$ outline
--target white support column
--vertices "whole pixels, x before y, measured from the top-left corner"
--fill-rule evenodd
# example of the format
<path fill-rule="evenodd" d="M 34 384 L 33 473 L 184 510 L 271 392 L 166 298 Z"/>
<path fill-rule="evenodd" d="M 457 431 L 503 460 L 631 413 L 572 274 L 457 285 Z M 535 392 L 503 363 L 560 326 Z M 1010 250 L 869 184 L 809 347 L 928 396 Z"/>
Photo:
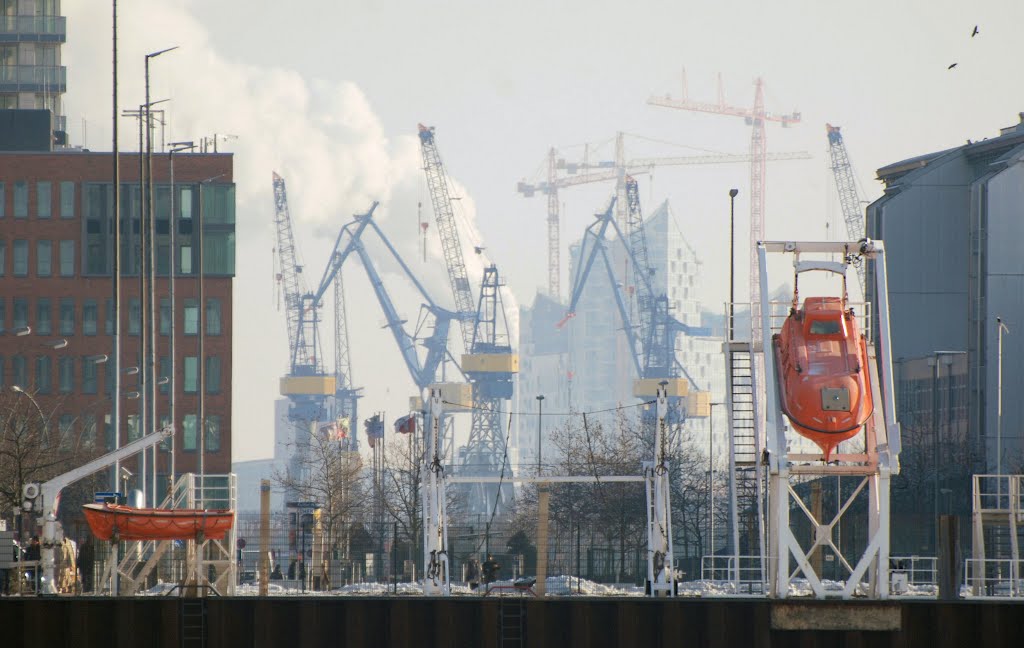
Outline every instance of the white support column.
<path fill-rule="evenodd" d="M 646 480 L 645 488 L 647 496 L 648 524 L 648 578 L 651 596 L 675 596 L 674 560 L 672 542 L 669 465 L 665 450 L 667 441 L 666 419 L 668 408 L 667 392 L 663 386 L 657 393 L 657 419 L 655 427 L 655 461 L 645 463 L 644 469 Z"/>
<path fill-rule="evenodd" d="M 429 401 L 428 420 L 424 426 L 425 435 L 424 470 L 423 474 L 427 476 L 427 482 L 423 497 L 424 555 L 424 595 L 446 596 L 450 594 L 449 565 L 447 553 L 447 526 L 445 496 L 444 455 L 442 448 L 442 431 L 443 412 L 440 390 L 431 390 Z"/>

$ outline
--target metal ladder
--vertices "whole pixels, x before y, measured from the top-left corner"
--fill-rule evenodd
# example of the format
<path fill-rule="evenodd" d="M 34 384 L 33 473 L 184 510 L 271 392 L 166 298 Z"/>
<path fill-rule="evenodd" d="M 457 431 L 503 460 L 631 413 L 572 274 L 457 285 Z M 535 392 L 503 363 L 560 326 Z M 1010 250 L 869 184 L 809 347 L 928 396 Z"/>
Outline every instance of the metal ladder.
<path fill-rule="evenodd" d="M 180 601 L 180 644 L 182 648 L 205 648 L 206 642 L 206 599 L 202 597 L 196 598 L 182 597 Z"/>
<path fill-rule="evenodd" d="M 499 596 L 499 644 L 502 648 L 525 647 L 525 628 L 526 608 L 522 596 L 507 597 Z"/>
<path fill-rule="evenodd" d="M 747 546 L 742 550 L 737 549 L 737 554 L 750 555 L 763 555 L 761 544 L 763 524 L 761 471 L 758 438 L 758 411 L 754 359 L 750 342 L 731 341 L 726 343 L 726 357 L 728 376 L 727 409 L 734 453 L 734 472 L 736 524 L 746 532 L 734 535 L 737 542 L 744 534 L 747 539 Z M 743 576 L 748 579 L 753 574 L 747 573 Z"/>

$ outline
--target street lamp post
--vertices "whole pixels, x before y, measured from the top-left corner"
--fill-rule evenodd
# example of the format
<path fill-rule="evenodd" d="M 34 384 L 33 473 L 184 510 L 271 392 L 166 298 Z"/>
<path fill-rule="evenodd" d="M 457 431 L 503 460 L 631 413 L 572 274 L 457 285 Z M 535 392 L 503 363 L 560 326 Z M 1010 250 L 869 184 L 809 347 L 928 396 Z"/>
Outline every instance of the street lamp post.
<path fill-rule="evenodd" d="M 543 395 L 539 395 L 535 398 L 538 402 L 538 418 L 537 447 L 537 474 L 539 477 L 541 470 L 542 444 L 542 405 L 545 398 Z"/>
<path fill-rule="evenodd" d="M 156 432 L 157 419 L 155 374 L 157 338 L 155 324 L 156 314 L 155 301 L 156 267 L 155 263 L 156 231 L 153 204 L 152 147 L 152 105 L 150 99 L 150 60 L 179 47 L 174 46 L 144 55 L 146 144 L 145 153 L 146 162 L 145 172 L 140 180 L 145 179 L 144 204 L 144 214 L 140 229 L 140 236 L 144 243 L 141 248 L 144 257 L 140 261 L 140 276 L 144 276 L 147 266 L 149 271 L 148 319 L 150 340 L 148 358 L 146 352 L 147 295 L 141 294 L 142 328 L 141 333 L 143 354 L 140 362 L 146 365 L 143 375 L 141 388 L 143 393 L 140 423 L 143 434 Z M 156 477 L 158 447 L 154 445 L 152 451 L 152 506 L 157 506 Z M 146 492 L 145 453 L 143 450 L 143 474 L 141 478 L 144 493 Z M 147 228 L 148 232 L 148 253 L 145 245 Z M 148 397 L 149 410 L 145 409 Z M 140 285 L 145 286 L 145 280 Z"/>
<path fill-rule="evenodd" d="M 736 188 L 729 189 L 730 205 L 730 263 L 729 284 L 730 282 L 729 297 L 730 304 L 728 328 L 729 326 L 729 341 L 734 340 L 734 314 L 735 304 L 734 293 L 735 285 L 734 280 L 735 258 L 734 236 L 735 234 L 735 199 L 739 192 Z"/>
<path fill-rule="evenodd" d="M 1002 381 L 1003 377 L 1002 362 L 1003 336 L 1004 332 L 1009 332 L 1008 328 L 1001 318 L 997 316 L 996 320 L 998 328 L 998 358 L 997 365 L 998 369 L 997 392 L 997 432 L 996 436 L 997 446 L 996 450 L 997 460 L 997 475 L 1002 475 L 1001 464 L 1001 460 L 1002 452 L 1001 448 L 1002 434 L 1002 417 L 1003 413 L 1002 402 Z"/>

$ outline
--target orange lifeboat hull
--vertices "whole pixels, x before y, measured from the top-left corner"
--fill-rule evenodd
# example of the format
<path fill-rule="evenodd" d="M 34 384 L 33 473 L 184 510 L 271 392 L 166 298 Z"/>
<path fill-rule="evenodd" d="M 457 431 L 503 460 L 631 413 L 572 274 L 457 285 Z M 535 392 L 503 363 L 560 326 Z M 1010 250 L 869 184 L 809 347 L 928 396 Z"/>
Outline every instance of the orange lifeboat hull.
<path fill-rule="evenodd" d="M 869 370 L 866 344 L 851 310 L 844 308 L 844 300 L 834 297 L 812 297 L 805 300 L 802 308 L 794 308 L 773 341 L 779 375 L 782 408 L 796 432 L 813 441 L 822 449 L 826 462 L 838 444 L 855 436 L 873 413 L 873 403 L 868 374 Z"/>
<path fill-rule="evenodd" d="M 231 529 L 234 519 L 233 510 L 171 509 L 135 508 L 114 504 L 85 504 L 83 509 L 86 520 L 95 536 L 101 540 L 183 540 L 201 537 L 208 539 L 223 539 Z"/>

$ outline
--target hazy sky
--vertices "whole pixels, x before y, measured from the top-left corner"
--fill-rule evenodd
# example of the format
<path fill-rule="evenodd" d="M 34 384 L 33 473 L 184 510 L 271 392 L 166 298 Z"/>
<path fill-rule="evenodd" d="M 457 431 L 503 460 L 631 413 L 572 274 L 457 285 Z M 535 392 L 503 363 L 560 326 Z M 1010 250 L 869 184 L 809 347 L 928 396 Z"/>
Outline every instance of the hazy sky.
<path fill-rule="evenodd" d="M 141 104 L 143 54 L 178 44 L 182 46 L 152 62 L 153 98 L 170 97 L 171 139 L 197 139 L 221 132 L 239 136 L 223 146 L 234 153 L 238 192 L 238 274 L 235 281 L 234 454 L 236 461 L 270 455 L 277 379 L 288 369 L 284 315 L 276 309 L 272 261 L 273 233 L 272 170 L 286 176 L 302 257 L 318 278 L 338 228 L 373 200 L 382 201 L 378 219 L 442 303 L 451 305 L 433 226 L 429 262 L 418 261 L 417 201 L 432 222 L 415 132 L 418 121 L 436 127 L 439 149 L 457 187 L 465 247 L 482 243 L 523 305 L 546 283 L 545 198 L 524 199 L 514 191 L 519 179 L 537 179 L 548 147 L 557 146 L 568 159 L 582 154 L 581 143 L 604 143 L 594 157 L 612 158 L 611 140 L 618 130 L 637 135 L 627 140 L 628 156 L 697 154 L 705 150 L 745 153 L 751 131 L 737 118 L 677 111 L 645 105 L 649 95 L 679 95 L 684 66 L 692 100 L 715 101 L 718 72 L 729 104 L 752 105 L 754 77 L 764 78 L 768 111 L 802 113 L 803 123 L 787 129 L 768 126 L 769 151 L 809 151 L 814 159 L 768 165 L 767 238 L 825 238 L 827 221 L 842 230 L 826 153 L 825 122 L 841 125 L 866 200 L 881 194 L 873 171 L 900 159 L 995 135 L 1024 109 L 1024 91 L 1013 52 L 1024 17 L 1024 3 L 1016 1 L 868 0 L 847 3 L 797 0 L 676 2 L 421 2 L 309 0 L 297 4 L 251 0 L 138 0 L 121 6 L 121 106 Z M 737 186 L 737 259 L 745 260 L 750 168 L 737 165 L 661 169 L 639 182 L 645 207 L 670 198 L 679 227 L 704 260 L 703 302 L 713 309 L 727 297 L 728 189 Z M 68 21 L 66 110 L 72 142 L 97 150 L 110 149 L 110 12 L 94 2 L 64 0 Z M 360 412 L 387 410 L 389 420 L 401 414 L 413 389 L 358 265 L 346 276 L 355 378 L 367 390 Z M 610 186 L 564 191 L 563 253 L 608 198 Z M 405 316 L 415 321 L 417 303 L 407 288 L 392 285 Z M 134 147 L 133 124 L 124 122 L 122 146 Z M 746 281 L 739 280 L 737 298 L 746 298 Z"/>

